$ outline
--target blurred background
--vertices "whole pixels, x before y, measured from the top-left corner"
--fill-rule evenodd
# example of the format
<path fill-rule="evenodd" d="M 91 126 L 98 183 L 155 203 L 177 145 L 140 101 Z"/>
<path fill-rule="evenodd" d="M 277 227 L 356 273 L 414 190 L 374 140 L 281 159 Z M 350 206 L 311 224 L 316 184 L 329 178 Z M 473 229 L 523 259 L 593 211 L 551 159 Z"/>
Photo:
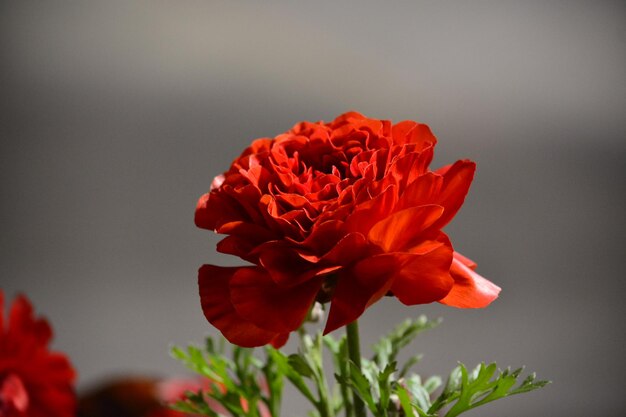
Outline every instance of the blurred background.
<path fill-rule="evenodd" d="M 504 288 L 500 298 L 485 310 L 463 311 L 436 305 L 408 308 L 389 298 L 370 308 L 360 324 L 367 346 L 383 331 L 406 317 L 423 313 L 444 318 L 443 326 L 419 338 L 414 348 L 427 356 L 418 369 L 422 374 L 447 373 L 459 360 L 468 364 L 497 360 L 500 366 L 522 365 L 555 382 L 544 390 L 497 402 L 467 416 L 623 416 L 626 409 L 624 390 L 625 245 L 626 103 L 626 4 L 616 1 L 574 2 L 329 2 L 244 4 L 224 1 L 45 3 L 6 1 L 0 3 L 0 195 L 0 285 L 11 298 L 20 290 L 52 321 L 56 335 L 54 347 L 68 353 L 80 374 L 79 386 L 82 390 L 109 376 L 124 374 L 176 375 L 185 371 L 167 355 L 169 345 L 198 341 L 215 332 L 201 316 L 195 274 L 201 263 L 236 265 L 239 261 L 214 252 L 218 237 L 193 227 L 195 201 L 253 138 L 280 134 L 299 120 L 329 120 L 351 108 L 374 118 L 417 120 L 429 124 L 439 139 L 434 168 L 464 157 L 478 161 L 478 172 L 466 204 L 448 230 L 457 249 L 479 262 L 479 272 Z M 304 404 L 299 397 L 288 396 L 284 416 L 305 416 Z"/>

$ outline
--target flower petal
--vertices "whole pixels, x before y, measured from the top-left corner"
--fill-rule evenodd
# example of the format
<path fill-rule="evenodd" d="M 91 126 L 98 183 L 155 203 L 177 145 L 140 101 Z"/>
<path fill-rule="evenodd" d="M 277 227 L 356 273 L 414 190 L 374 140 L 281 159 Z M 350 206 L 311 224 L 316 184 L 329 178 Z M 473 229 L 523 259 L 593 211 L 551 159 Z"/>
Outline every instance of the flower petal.
<path fill-rule="evenodd" d="M 439 301 L 446 305 L 463 308 L 480 308 L 485 307 L 497 298 L 501 288 L 492 283 L 475 272 L 463 263 L 461 259 L 455 254 L 450 270 L 450 272 L 455 282 L 453 287 L 446 297 Z"/>
<path fill-rule="evenodd" d="M 0 291 L 0 344 L 2 340 L 4 336 L 4 292 L 1 288 Z"/>
<path fill-rule="evenodd" d="M 477 266 L 476 262 L 466 257 L 458 252 L 454 252 L 454 258 L 461 262 L 462 263 L 466 266 L 473 270 L 475 270 Z"/>
<path fill-rule="evenodd" d="M 400 197 L 394 210 L 401 210 L 412 207 L 431 204 L 435 201 L 435 196 L 439 194 L 443 181 L 443 176 L 430 172 L 421 175 L 410 184 L 409 184 Z"/>
<path fill-rule="evenodd" d="M 321 258 L 323 262 L 329 263 L 332 265 L 348 265 L 357 260 L 358 259 L 362 259 L 373 254 L 371 250 L 376 249 L 369 243 L 364 235 L 360 233 L 348 233 L 327 253 Z"/>
<path fill-rule="evenodd" d="M 427 125 L 410 121 L 403 121 L 396 124 L 392 128 L 392 136 L 395 144 L 399 144 L 414 143 L 422 145 L 422 148 L 429 146 L 435 145 L 437 141 L 431 130 Z"/>
<path fill-rule="evenodd" d="M 425 304 L 440 300 L 448 294 L 454 285 L 454 281 L 450 274 L 450 265 L 452 261 L 453 252 L 451 247 L 443 243 L 439 243 L 435 248 L 424 254 L 406 254 L 402 268 L 398 271 L 390 291 L 405 305 Z"/>
<path fill-rule="evenodd" d="M 207 320 L 218 329 L 232 343 L 245 347 L 252 347 L 266 345 L 281 336 L 277 333 L 265 330 L 258 327 L 238 314 L 232 304 L 230 297 L 229 281 L 237 271 L 250 268 L 244 267 L 222 267 L 211 265 L 204 265 L 199 269 L 198 281 L 202 310 Z"/>
<path fill-rule="evenodd" d="M 299 285 L 287 287 L 276 284 L 268 272 L 259 266 L 255 268 L 240 268 L 233 276 L 229 283 L 232 304 L 239 315 L 253 323 L 260 328 L 277 333 L 287 333 L 297 329 L 303 322 L 321 286 L 321 278 L 313 278 Z"/>
<path fill-rule="evenodd" d="M 397 191 L 395 186 L 392 185 L 387 187 L 384 191 L 372 199 L 370 199 L 356 207 L 354 212 L 346 219 L 345 226 L 348 231 L 359 232 L 366 235 L 375 223 L 387 217 L 388 213 L 390 213 L 397 201 Z"/>
<path fill-rule="evenodd" d="M 258 256 L 259 262 L 264 269 L 276 284 L 284 288 L 297 286 L 317 276 L 326 274 L 341 267 L 327 262 L 320 263 L 320 257 L 303 249 L 294 248 L 291 244 L 283 241 L 271 241 L 260 246 L 252 253 Z"/>
<path fill-rule="evenodd" d="M 474 162 L 467 160 L 460 160 L 448 167 L 444 167 L 436 172 L 443 175 L 443 181 L 440 192 L 434 203 L 443 206 L 445 210 L 442 216 L 433 227 L 441 229 L 450 222 L 462 205 L 470 187 L 475 172 L 476 166 Z"/>
<path fill-rule="evenodd" d="M 444 208 L 438 205 L 423 205 L 425 206 L 413 207 L 402 210 L 380 221 L 373 226 L 368 235 L 369 240 L 378 245 L 384 250 L 388 252 L 404 251 L 408 248 L 415 245 L 419 240 L 424 239 L 420 234 L 438 220 L 444 212 Z"/>
<path fill-rule="evenodd" d="M 343 270 L 338 274 L 337 283 L 332 299 L 328 319 L 324 331 L 324 335 L 354 321 L 364 312 L 366 308 L 384 296 L 392 285 L 392 279 L 400 263 L 397 258 L 396 254 L 381 254 L 362 260 L 350 269 Z"/>
<path fill-rule="evenodd" d="M 228 196 L 220 192 L 213 192 L 202 195 L 198 200 L 195 211 L 194 220 L 197 227 L 209 230 L 216 230 L 221 224 L 235 221 L 239 221 L 246 216 L 233 200 Z"/>
<path fill-rule="evenodd" d="M 18 295 L 13 302 L 10 309 L 6 339 L 7 343 L 12 345 L 19 342 L 23 354 L 27 351 L 34 350 L 47 346 L 52 337 L 52 330 L 47 320 L 40 318 L 35 318 L 33 308 L 28 299 L 23 295 Z"/>

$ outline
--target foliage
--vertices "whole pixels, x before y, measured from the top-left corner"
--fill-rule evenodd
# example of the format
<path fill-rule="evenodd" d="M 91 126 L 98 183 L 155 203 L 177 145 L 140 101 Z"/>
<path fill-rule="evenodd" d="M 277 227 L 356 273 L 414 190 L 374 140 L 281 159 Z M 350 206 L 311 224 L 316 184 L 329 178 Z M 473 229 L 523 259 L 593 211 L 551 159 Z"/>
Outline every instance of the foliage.
<path fill-rule="evenodd" d="M 541 388 L 550 382 L 536 379 L 533 373 L 518 382 L 524 368 L 499 370 L 495 363 L 482 363 L 471 370 L 459 363 L 449 375 L 445 384 L 440 376 L 423 377 L 410 370 L 421 360 L 421 355 L 412 355 L 400 367 L 397 354 L 421 333 L 438 325 L 440 321 L 430 321 L 422 316 L 415 320 L 406 320 L 374 344 L 372 358 L 362 358 L 361 370 L 348 358 L 346 338 L 336 339 L 329 335 L 323 336 L 319 333 L 312 337 L 301 330 L 301 347 L 297 353 L 288 355 L 269 347 L 265 349 L 265 361 L 254 356 L 252 350 L 236 347 L 232 347 L 231 358 L 227 358 L 223 340 L 216 344 L 210 337 L 204 350 L 190 345 L 187 350 L 172 348 L 172 355 L 190 369 L 206 378 L 210 388 L 201 392 L 189 392 L 186 399 L 178 402 L 172 407 L 180 411 L 215 417 L 223 416 L 211 408 L 209 399 L 213 399 L 234 416 L 259 417 L 264 415 L 259 411 L 261 402 L 272 417 L 279 417 L 284 377 L 314 406 L 308 415 L 314 417 L 354 416 L 354 396 L 361 398 L 371 415 L 378 417 L 455 417 L 467 411 L 499 399 Z M 325 374 L 323 363 L 324 350 L 329 352 L 333 360 L 336 384 L 331 385 Z"/>

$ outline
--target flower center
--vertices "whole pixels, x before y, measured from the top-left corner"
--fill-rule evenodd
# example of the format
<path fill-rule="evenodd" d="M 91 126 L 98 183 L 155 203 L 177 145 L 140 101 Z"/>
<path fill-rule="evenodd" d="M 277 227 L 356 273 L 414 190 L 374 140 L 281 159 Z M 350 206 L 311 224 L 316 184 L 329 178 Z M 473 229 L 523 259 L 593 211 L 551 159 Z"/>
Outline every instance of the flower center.
<path fill-rule="evenodd" d="M 29 398 L 25 387 L 20 377 L 12 373 L 10 373 L 0 378 L 0 417 L 10 417 L 18 413 L 24 413 L 27 411 L 29 403 Z"/>

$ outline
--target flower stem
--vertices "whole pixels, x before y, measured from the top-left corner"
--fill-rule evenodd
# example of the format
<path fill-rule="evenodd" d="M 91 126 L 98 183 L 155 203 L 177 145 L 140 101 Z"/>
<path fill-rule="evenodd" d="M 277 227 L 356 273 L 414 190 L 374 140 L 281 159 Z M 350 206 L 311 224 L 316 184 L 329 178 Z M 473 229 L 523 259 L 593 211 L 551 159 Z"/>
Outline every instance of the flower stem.
<path fill-rule="evenodd" d="M 361 359 L 359 335 L 358 322 L 356 319 L 355 321 L 347 325 L 346 330 L 349 359 L 355 364 L 359 371 L 361 370 Z M 353 395 L 355 417 L 366 417 L 364 403 L 358 395 Z"/>

